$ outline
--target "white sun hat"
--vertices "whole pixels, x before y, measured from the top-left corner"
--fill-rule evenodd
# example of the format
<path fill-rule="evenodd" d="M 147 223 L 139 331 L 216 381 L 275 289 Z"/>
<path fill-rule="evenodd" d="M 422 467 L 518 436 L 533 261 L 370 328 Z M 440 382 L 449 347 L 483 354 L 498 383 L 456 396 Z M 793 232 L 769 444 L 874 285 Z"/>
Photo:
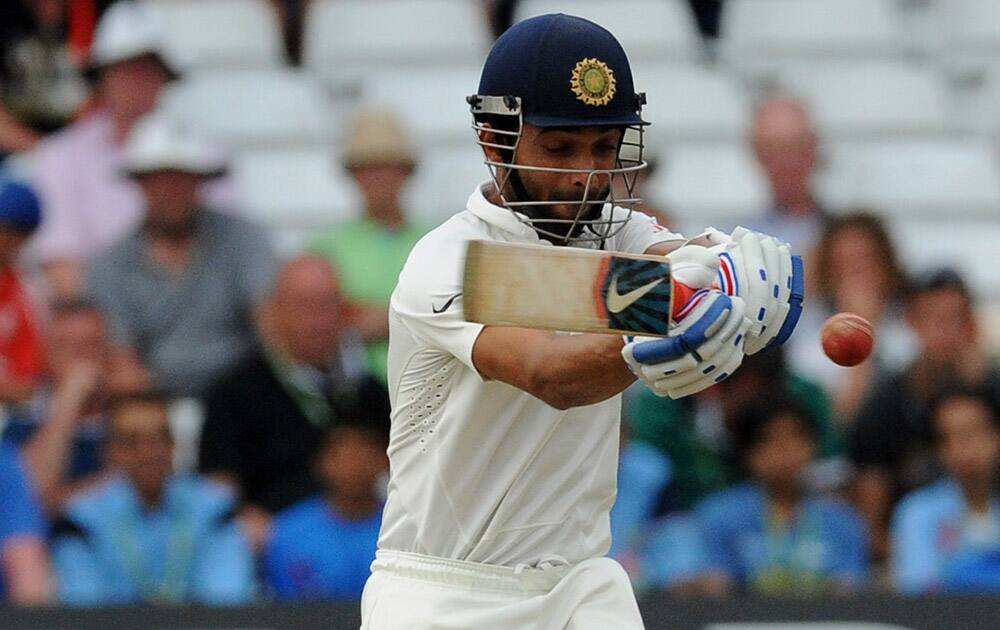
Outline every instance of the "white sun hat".
<path fill-rule="evenodd" d="M 174 78 L 181 76 L 183 63 L 177 51 L 171 46 L 161 25 L 154 14 L 145 6 L 132 2 L 121 1 L 115 3 L 105 11 L 97 27 L 87 71 L 91 76 L 102 68 L 113 64 L 147 55 L 155 55 Z"/>
<path fill-rule="evenodd" d="M 127 138 L 122 157 L 122 168 L 125 173 L 132 176 L 159 171 L 173 170 L 208 177 L 223 175 L 228 167 L 225 154 L 220 148 L 164 114 L 154 112 L 137 122 Z"/>

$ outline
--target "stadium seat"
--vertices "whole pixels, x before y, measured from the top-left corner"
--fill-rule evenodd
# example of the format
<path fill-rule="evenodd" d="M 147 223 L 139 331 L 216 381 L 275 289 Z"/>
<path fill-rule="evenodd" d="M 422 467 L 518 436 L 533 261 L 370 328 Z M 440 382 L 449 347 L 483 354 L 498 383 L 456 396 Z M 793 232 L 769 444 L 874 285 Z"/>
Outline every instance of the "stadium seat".
<path fill-rule="evenodd" d="M 487 21 L 480 3 L 468 0 L 322 0 L 314 0 L 307 11 L 303 45 L 305 65 L 323 79 L 337 85 L 349 85 L 379 69 L 404 67 L 421 68 L 445 65 L 477 65 L 482 62 L 491 44 Z M 415 70 L 397 87 L 401 97 L 422 89 L 421 70 Z"/>
<path fill-rule="evenodd" d="M 883 135 L 921 135 L 939 134 L 952 130 L 950 94 L 943 78 L 925 66 L 892 61 L 870 62 L 853 61 L 810 64 L 791 67 L 780 74 L 780 81 L 788 90 L 804 98 L 824 134 L 836 138 L 841 137 Z"/>
<path fill-rule="evenodd" d="M 523 0 L 517 4 L 515 17 L 516 21 L 542 14 L 559 12 L 587 18 L 605 27 L 617 36 L 633 62 L 645 59 L 683 61 L 694 61 L 702 55 L 702 42 L 693 16 L 687 2 L 679 0 L 587 0 Z"/>
<path fill-rule="evenodd" d="M 465 208 L 468 197 L 474 190 L 476 185 L 489 179 L 490 175 L 484 161 L 482 150 L 474 144 L 470 130 L 468 147 L 439 148 L 422 154 L 412 182 L 405 193 L 406 205 L 414 217 L 435 226 Z"/>
<path fill-rule="evenodd" d="M 175 48 L 185 53 L 185 58 L 195 67 L 228 67 L 249 68 L 274 67 L 282 64 L 284 59 L 282 37 L 278 18 L 271 3 L 266 0 L 144 0 L 145 4 L 158 16 Z"/>
<path fill-rule="evenodd" d="M 647 104 L 643 109 L 643 118 L 653 124 L 647 136 L 647 142 L 657 145 L 678 141 L 683 142 L 710 139 L 735 140 L 745 137 L 748 127 L 750 106 L 749 97 L 735 80 L 723 71 L 706 69 L 695 65 L 636 63 L 634 70 L 636 89 L 647 93 Z"/>
<path fill-rule="evenodd" d="M 995 218 L 1000 207 L 1000 164 L 992 147 L 986 141 L 959 139 L 850 144 L 831 147 L 830 154 L 831 170 L 835 171 L 837 185 L 830 189 L 838 196 L 834 201 L 837 206 L 867 206 L 888 216 L 915 218 L 948 217 L 957 220 Z"/>
<path fill-rule="evenodd" d="M 253 71 L 212 71 L 193 74 L 171 88 L 163 106 L 174 116 L 216 139 L 233 147 L 315 144 L 325 145 L 331 141 L 334 133 L 335 114 L 329 99 L 318 81 L 304 73 L 290 70 L 276 69 Z"/>
<path fill-rule="evenodd" d="M 674 145 L 661 154 L 659 166 L 646 186 L 649 198 L 664 205 L 663 209 L 676 219 L 682 231 L 700 230 L 707 225 L 730 225 L 747 218 L 759 216 L 768 203 L 769 195 L 766 183 L 749 149 L 742 143 Z"/>
<path fill-rule="evenodd" d="M 937 27 L 933 37 L 936 48 L 936 53 L 951 70 L 962 73 L 979 71 L 997 62 L 1000 57 L 1000 5 L 994 0 L 933 0 L 930 12 Z"/>
<path fill-rule="evenodd" d="M 475 136 L 471 128 L 472 119 L 469 106 L 464 98 L 477 92 L 480 69 L 472 66 L 456 68 L 430 68 L 419 71 L 420 89 L 400 88 L 413 81 L 414 71 L 407 69 L 384 70 L 372 74 L 359 84 L 360 105 L 373 105 L 395 111 L 413 133 L 416 140 L 424 144 L 447 145 L 473 145 Z"/>
<path fill-rule="evenodd" d="M 995 272 L 1000 266 L 1000 248 L 992 247 L 993 243 L 1000 242 L 1000 223 L 994 219 L 957 220 L 943 212 L 938 217 L 917 219 L 895 218 L 890 221 L 889 225 L 894 241 L 907 268 L 917 272 L 941 266 L 951 266 L 963 273 L 970 283 L 977 297 L 986 302 L 1000 300 L 1000 276 Z"/>
<path fill-rule="evenodd" d="M 893 0 L 731 0 L 724 5 L 721 20 L 721 52 L 724 59 L 735 68 L 753 74 L 767 73 L 788 63 L 809 59 L 842 58 L 866 59 L 900 55 L 904 47 L 902 24 Z"/>
<path fill-rule="evenodd" d="M 309 148 L 263 150 L 243 153 L 235 159 L 233 174 L 241 196 L 245 199 L 247 216 L 267 226 L 288 232 L 312 230 L 329 226 L 354 215 L 361 204 L 360 191 L 339 164 L 337 153 L 331 148 Z"/>

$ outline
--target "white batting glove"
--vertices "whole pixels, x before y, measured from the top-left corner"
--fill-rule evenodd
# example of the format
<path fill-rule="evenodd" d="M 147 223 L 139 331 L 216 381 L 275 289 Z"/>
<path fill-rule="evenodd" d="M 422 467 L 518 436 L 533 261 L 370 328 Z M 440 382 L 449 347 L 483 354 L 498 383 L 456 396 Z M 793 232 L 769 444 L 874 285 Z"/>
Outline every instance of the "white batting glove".
<path fill-rule="evenodd" d="M 801 259 L 791 254 L 789 245 L 770 236 L 739 227 L 733 231 L 730 242 L 717 245 L 711 249 L 719 252 L 721 264 L 718 283 L 722 291 L 731 296 L 740 296 L 746 303 L 748 316 L 752 323 L 746 342 L 746 354 L 751 355 L 773 343 L 783 343 L 793 331 L 801 313 L 804 281 Z"/>
<path fill-rule="evenodd" d="M 691 296 L 673 310 L 671 334 L 668 338 L 626 338 L 626 344 L 621 353 L 632 372 L 658 395 L 679 398 L 702 390 L 724 379 L 741 364 L 744 353 L 745 336 L 751 322 L 746 318 L 746 304 L 739 296 L 728 296 L 711 286 L 720 270 L 720 259 L 717 253 L 700 246 L 685 245 L 669 255 L 676 296 Z"/>
<path fill-rule="evenodd" d="M 656 339 L 636 338 L 625 345 L 621 353 L 631 371 L 656 394 L 677 399 L 703 390 L 725 379 L 737 369 L 743 360 L 746 335 L 751 323 L 746 317 L 746 304 L 740 297 L 726 295 L 716 289 L 703 289 L 696 294 L 681 322 L 672 329 L 669 337 Z"/>

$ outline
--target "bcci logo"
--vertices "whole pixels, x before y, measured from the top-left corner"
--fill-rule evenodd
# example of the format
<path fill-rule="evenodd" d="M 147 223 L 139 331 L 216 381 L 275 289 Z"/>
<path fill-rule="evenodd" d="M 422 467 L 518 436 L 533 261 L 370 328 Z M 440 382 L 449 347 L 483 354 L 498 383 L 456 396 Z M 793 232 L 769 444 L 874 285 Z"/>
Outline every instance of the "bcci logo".
<path fill-rule="evenodd" d="M 607 64 L 595 58 L 585 58 L 577 63 L 572 73 L 570 83 L 571 89 L 577 99 L 588 105 L 595 106 L 607 105 L 615 95 L 616 87 L 616 82 L 613 72 Z"/>

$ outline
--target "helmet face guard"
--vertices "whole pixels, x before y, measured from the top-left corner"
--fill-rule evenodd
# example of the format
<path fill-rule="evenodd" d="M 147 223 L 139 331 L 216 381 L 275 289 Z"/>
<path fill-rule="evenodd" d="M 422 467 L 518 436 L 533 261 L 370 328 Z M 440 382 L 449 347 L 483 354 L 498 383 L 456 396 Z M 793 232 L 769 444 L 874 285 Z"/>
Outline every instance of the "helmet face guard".
<path fill-rule="evenodd" d="M 608 169 L 567 169 L 517 163 L 517 154 L 525 121 L 521 98 L 512 96 L 473 95 L 467 98 L 473 115 L 472 127 L 476 134 L 477 142 L 484 151 L 485 162 L 490 171 L 494 186 L 503 206 L 509 209 L 522 222 L 530 226 L 540 235 L 557 244 L 598 242 L 601 247 L 627 224 L 635 207 L 643 202 L 634 193 L 639 172 L 646 167 L 642 124 L 596 122 L 580 120 L 576 127 L 603 126 L 623 129 L 615 167 Z M 572 200 L 530 200 L 519 176 L 522 171 L 527 171 L 586 175 L 586 184 L 580 198 Z M 547 207 L 576 204 L 577 210 L 573 218 L 555 218 L 547 211 Z M 483 119 L 508 117 L 515 122 L 514 130 L 495 128 Z M 597 180 L 607 180 L 608 192 L 604 198 L 591 198 Z M 490 158 L 489 149 L 499 150 L 507 159 L 497 161 Z M 494 134 L 495 142 L 484 139 L 487 133 Z M 644 95 L 637 95 L 638 106 L 644 102 Z M 614 207 L 624 208 L 625 212 L 613 212 Z"/>

